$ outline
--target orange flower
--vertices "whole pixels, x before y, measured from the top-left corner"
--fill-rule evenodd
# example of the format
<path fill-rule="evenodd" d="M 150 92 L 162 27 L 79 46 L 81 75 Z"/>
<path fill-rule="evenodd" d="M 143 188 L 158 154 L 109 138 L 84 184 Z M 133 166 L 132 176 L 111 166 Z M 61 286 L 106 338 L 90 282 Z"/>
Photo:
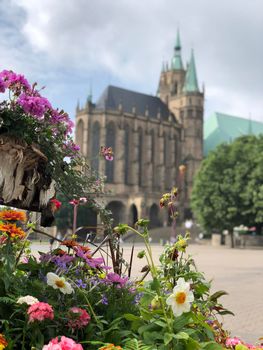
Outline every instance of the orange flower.
<path fill-rule="evenodd" d="M 8 235 L 12 238 L 19 238 L 21 239 L 25 237 L 26 233 L 19 227 L 18 227 L 14 224 L 9 224 L 11 223 L 6 224 L 0 223 L 0 230 Z"/>
<path fill-rule="evenodd" d="M 101 350 L 121 350 L 123 349 L 119 346 L 115 346 L 114 344 L 107 344 L 107 345 L 100 348 L 98 349 Z"/>
<path fill-rule="evenodd" d="M 12 210 L 2 210 L 4 211 L 0 211 L 0 220 L 11 221 L 21 221 L 25 222 L 27 218 L 25 212 Z"/>
<path fill-rule="evenodd" d="M 8 343 L 5 338 L 3 334 L 0 333 L 0 350 L 2 350 L 6 348 L 8 344 Z"/>
<path fill-rule="evenodd" d="M 66 247 L 71 248 L 79 245 L 76 241 L 72 240 L 64 240 L 61 244 L 61 245 L 65 245 Z"/>

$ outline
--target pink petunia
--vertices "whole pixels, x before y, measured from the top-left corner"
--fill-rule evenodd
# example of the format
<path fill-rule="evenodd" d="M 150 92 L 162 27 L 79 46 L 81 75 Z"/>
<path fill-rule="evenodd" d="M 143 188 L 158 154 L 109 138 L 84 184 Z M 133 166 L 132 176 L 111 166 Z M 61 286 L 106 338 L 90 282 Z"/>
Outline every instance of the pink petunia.
<path fill-rule="evenodd" d="M 83 350 L 83 348 L 81 344 L 78 344 L 73 340 L 64 336 L 62 336 L 60 341 L 59 342 L 58 338 L 55 338 L 50 341 L 48 345 L 46 345 L 41 349 L 44 350 Z"/>
<path fill-rule="evenodd" d="M 53 320 L 54 316 L 54 312 L 52 306 L 47 303 L 42 302 L 39 302 L 35 303 L 28 308 L 27 313 L 29 317 L 29 322 L 40 321 L 42 321 L 46 319 L 50 319 Z"/>

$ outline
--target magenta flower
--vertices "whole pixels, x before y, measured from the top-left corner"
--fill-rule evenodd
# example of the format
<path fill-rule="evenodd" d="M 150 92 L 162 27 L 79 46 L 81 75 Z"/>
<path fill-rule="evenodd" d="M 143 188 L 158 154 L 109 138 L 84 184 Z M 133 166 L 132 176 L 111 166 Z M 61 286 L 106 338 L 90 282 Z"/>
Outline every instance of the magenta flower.
<path fill-rule="evenodd" d="M 0 92 L 3 93 L 5 92 L 5 89 L 6 87 L 3 80 L 2 79 L 1 77 L 0 80 Z"/>
<path fill-rule="evenodd" d="M 106 282 L 109 282 L 115 284 L 120 287 L 126 286 L 124 285 L 127 283 L 128 279 L 128 277 L 126 277 L 122 278 L 121 276 L 116 273 L 110 272 L 112 273 L 108 273 L 106 277 Z"/>
<path fill-rule="evenodd" d="M 30 85 L 23 75 L 14 73 L 13 71 L 3 70 L 4 71 L 0 72 L 0 77 L 4 83 L 6 88 L 8 88 L 14 92 L 15 94 L 19 94 L 22 91 L 29 91 L 31 90 L 31 86 Z"/>
<path fill-rule="evenodd" d="M 37 96 L 29 96 L 24 93 L 19 96 L 19 97 L 17 101 L 18 104 L 23 108 L 24 112 L 33 115 L 31 116 L 35 116 L 40 119 L 43 118 L 44 115 L 47 110 L 52 108 L 51 105 L 47 99 L 43 97 Z"/>
<path fill-rule="evenodd" d="M 114 160 L 113 159 L 113 153 L 114 155 L 112 148 L 110 147 L 101 146 L 100 154 L 107 160 L 110 161 Z"/>

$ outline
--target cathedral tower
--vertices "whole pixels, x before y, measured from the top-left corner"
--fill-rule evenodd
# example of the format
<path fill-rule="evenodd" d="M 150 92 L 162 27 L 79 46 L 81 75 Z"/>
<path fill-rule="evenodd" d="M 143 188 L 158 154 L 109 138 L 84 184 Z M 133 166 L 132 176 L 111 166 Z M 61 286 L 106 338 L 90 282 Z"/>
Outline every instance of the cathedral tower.
<path fill-rule="evenodd" d="M 203 119 L 204 97 L 204 92 L 201 92 L 198 85 L 194 54 L 192 49 L 190 60 L 185 70 L 184 68 L 181 53 L 181 43 L 179 33 L 177 31 L 177 37 L 173 55 L 171 65 L 167 67 L 163 67 L 160 78 L 158 93 L 161 100 L 166 103 L 170 111 L 175 115 L 177 120 L 182 127 L 181 142 L 181 151 L 180 162 L 186 166 L 184 189 L 184 198 L 186 211 L 185 216 L 188 217 L 189 205 L 189 201 L 193 183 L 193 179 L 203 157 Z"/>

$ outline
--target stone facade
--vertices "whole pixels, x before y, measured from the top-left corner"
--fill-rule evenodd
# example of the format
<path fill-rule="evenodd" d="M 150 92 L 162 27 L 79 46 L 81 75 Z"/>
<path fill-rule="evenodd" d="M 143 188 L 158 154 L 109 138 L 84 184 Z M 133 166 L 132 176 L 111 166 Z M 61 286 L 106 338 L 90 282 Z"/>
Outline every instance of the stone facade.
<path fill-rule="evenodd" d="M 181 47 L 178 35 L 171 67 L 166 66 L 161 73 L 157 97 L 143 94 L 111 86 L 107 87 L 99 100 L 94 105 L 89 97 L 86 104 L 83 108 L 77 107 L 76 118 L 76 143 L 80 145 L 83 154 L 98 172 L 107 176 L 107 186 L 111 192 L 105 199 L 114 216 L 115 224 L 119 222 L 127 222 L 132 225 L 139 217 L 149 217 L 153 226 L 167 225 L 170 220 L 165 210 L 159 211 L 159 200 L 163 192 L 170 191 L 173 186 L 181 187 L 181 198 L 184 209 L 184 217 L 190 216 L 189 199 L 194 175 L 202 159 L 203 149 L 203 110 L 204 94 L 198 89 L 193 52 L 188 69 L 184 69 L 181 60 Z M 96 156 L 99 152 L 101 146 L 112 147 L 114 152 L 114 161 L 110 162 Z M 186 168 L 184 176 L 178 172 L 180 164 L 185 164 Z"/>

